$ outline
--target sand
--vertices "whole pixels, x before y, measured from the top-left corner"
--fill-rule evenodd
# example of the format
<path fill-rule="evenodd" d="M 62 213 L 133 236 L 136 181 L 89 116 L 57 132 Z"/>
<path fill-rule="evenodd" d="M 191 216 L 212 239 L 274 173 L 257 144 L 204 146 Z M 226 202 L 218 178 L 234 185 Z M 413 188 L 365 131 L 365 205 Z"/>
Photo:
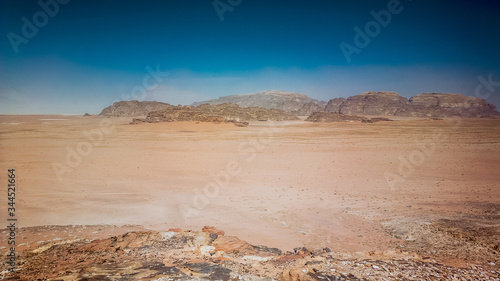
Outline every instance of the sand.
<path fill-rule="evenodd" d="M 1 181 L 6 191 L 8 169 L 15 168 L 18 181 L 16 212 L 19 227 L 50 225 L 138 225 L 157 230 L 164 230 L 174 227 L 199 230 L 206 225 L 214 226 L 255 245 L 265 245 L 287 250 L 303 245 L 314 248 L 327 247 L 340 252 L 389 251 L 419 235 L 408 230 L 413 225 L 426 225 L 441 219 L 473 218 L 485 213 L 498 216 L 500 208 L 500 125 L 499 119 L 402 120 L 369 124 L 362 123 L 254 122 L 244 129 L 228 124 L 185 122 L 130 125 L 131 118 L 111 118 L 37 115 L 33 116 L 0 116 L 0 153 Z M 2 223 L 7 224 L 7 195 L 4 191 L 0 201 L 5 210 L 0 210 Z M 497 222 L 487 225 L 494 235 L 500 233 Z"/>

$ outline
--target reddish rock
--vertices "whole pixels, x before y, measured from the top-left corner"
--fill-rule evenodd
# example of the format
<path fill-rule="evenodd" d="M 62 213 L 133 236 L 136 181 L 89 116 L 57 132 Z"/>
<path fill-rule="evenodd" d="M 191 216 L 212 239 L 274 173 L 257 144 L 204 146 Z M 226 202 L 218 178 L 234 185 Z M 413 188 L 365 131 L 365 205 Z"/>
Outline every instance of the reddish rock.
<path fill-rule="evenodd" d="M 210 226 L 204 226 L 202 230 L 202 232 L 205 232 L 211 234 L 217 234 L 219 236 L 224 236 L 225 234 L 225 232 L 214 227 Z"/>
<path fill-rule="evenodd" d="M 248 243 L 234 236 L 220 236 L 211 244 L 215 247 L 216 251 L 222 251 L 228 253 L 246 253 L 246 254 L 254 252 L 254 248 Z"/>

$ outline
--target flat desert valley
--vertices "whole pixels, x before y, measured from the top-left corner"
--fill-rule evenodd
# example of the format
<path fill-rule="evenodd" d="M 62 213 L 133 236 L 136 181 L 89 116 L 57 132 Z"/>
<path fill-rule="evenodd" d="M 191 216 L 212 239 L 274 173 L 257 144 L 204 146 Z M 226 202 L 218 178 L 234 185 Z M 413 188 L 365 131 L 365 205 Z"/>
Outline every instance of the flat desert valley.
<path fill-rule="evenodd" d="M 312 123 L 303 121 L 267 122 L 253 122 L 247 127 L 199 122 L 173 122 L 131 125 L 131 118 L 115 118 L 34 115 L 30 116 L 0 116 L 1 181 L 7 186 L 7 170 L 15 168 L 17 181 L 16 206 L 19 251 L 36 248 L 51 238 L 69 239 L 72 234 L 42 228 L 48 226 L 93 226 L 98 230 L 79 235 L 96 238 L 136 228 L 145 230 L 164 231 L 173 228 L 199 231 L 205 226 L 213 226 L 254 245 L 264 245 L 290 251 L 297 247 L 312 249 L 330 248 L 332 252 L 389 255 L 407 254 L 418 258 L 458 266 L 475 263 L 497 269 L 500 264 L 500 119 L 482 118 L 433 120 L 404 118 L 389 122 L 365 123 L 358 122 Z M 4 192 L 0 200 L 5 210 L 0 210 L 3 225 L 7 223 L 7 196 Z M 1 242 L 2 252 L 7 250 L 8 231 L 3 231 Z"/>

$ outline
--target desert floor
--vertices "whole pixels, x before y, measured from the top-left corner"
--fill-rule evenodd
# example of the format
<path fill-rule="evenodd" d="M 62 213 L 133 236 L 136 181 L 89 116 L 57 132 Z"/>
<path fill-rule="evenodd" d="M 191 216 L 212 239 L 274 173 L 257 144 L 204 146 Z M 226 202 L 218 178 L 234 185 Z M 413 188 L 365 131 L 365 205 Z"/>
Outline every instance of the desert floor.
<path fill-rule="evenodd" d="M 70 116 L 0 116 L 0 159 L 2 190 L 0 216 L 3 224 L 7 225 L 7 169 L 15 168 L 18 181 L 16 196 L 16 213 L 19 227 L 54 225 L 138 225 L 156 230 L 164 230 L 175 227 L 199 230 L 206 225 L 214 226 L 251 243 L 289 250 L 301 246 L 316 248 L 328 247 L 337 252 L 405 251 L 423 256 L 440 256 L 449 261 L 469 259 L 498 264 L 498 249 L 500 234 L 500 119 L 402 120 L 369 124 L 364 123 L 253 122 L 247 127 L 241 128 L 233 125 L 187 122 L 130 125 L 131 118 L 109 118 Z M 19 237 L 24 247 L 36 247 L 40 239 Z M 7 234 L 4 230 L 0 244 L 5 252 Z"/>

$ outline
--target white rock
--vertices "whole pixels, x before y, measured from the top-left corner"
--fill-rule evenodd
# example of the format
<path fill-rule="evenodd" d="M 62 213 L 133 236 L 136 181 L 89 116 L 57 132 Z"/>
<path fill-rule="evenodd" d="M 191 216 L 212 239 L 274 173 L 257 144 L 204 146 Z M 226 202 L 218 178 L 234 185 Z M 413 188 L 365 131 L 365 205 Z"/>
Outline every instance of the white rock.
<path fill-rule="evenodd" d="M 199 249 L 201 254 L 204 255 L 211 255 L 209 254 L 215 252 L 215 247 L 213 246 L 200 246 Z"/>

